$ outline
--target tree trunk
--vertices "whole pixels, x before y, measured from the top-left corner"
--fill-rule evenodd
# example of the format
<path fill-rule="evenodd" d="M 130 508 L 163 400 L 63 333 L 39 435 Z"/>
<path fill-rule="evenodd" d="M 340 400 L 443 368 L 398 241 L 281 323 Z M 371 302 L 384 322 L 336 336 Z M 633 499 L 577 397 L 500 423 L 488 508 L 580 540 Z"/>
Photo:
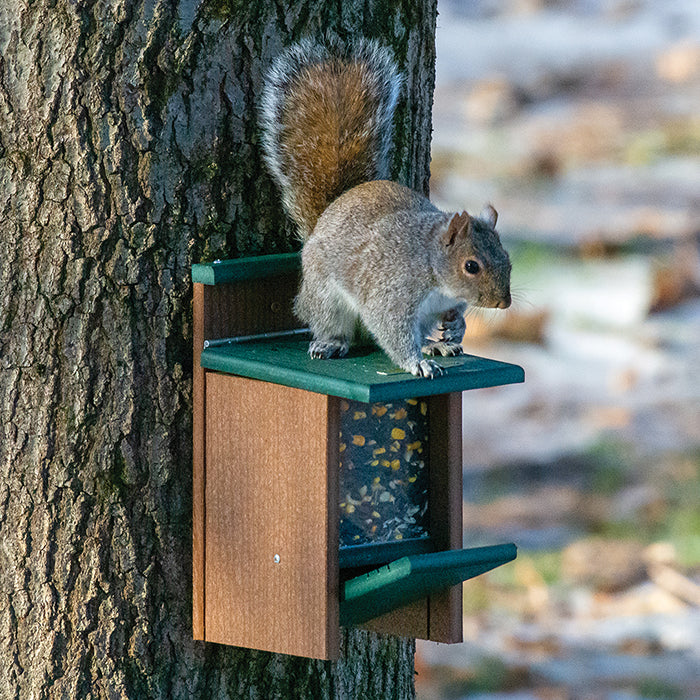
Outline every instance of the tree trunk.
<path fill-rule="evenodd" d="M 413 642 L 353 631 L 345 636 L 340 662 L 321 662 L 193 642 L 191 630 L 191 262 L 289 250 L 295 240 L 260 156 L 254 115 L 262 77 L 271 59 L 291 40 L 325 31 L 342 38 L 362 33 L 390 44 L 408 78 L 407 98 L 399 106 L 394 176 L 415 188 L 427 191 L 433 79 L 436 0 L 358 0 L 343 3 L 222 0 L 0 0 L 0 519 L 0 698 L 19 698 L 163 698 L 413 698 Z"/>

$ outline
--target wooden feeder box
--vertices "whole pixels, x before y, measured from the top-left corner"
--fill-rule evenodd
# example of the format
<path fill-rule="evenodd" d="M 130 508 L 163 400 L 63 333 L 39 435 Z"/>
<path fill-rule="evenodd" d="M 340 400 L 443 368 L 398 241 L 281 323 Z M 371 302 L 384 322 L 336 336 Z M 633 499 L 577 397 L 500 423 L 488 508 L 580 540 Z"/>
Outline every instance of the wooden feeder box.
<path fill-rule="evenodd" d="M 287 254 L 194 265 L 194 579 L 193 622 L 195 639 L 303 656 L 330 659 L 339 656 L 339 626 L 361 626 L 385 633 L 444 642 L 462 641 L 462 581 L 516 558 L 513 544 L 462 550 L 462 500 L 461 391 L 524 381 L 521 367 L 469 355 L 437 359 L 445 373 L 432 379 L 417 378 L 396 368 L 377 348 L 356 348 L 344 359 L 314 360 L 307 355 L 308 339 L 291 310 L 299 283 L 300 255 Z"/>

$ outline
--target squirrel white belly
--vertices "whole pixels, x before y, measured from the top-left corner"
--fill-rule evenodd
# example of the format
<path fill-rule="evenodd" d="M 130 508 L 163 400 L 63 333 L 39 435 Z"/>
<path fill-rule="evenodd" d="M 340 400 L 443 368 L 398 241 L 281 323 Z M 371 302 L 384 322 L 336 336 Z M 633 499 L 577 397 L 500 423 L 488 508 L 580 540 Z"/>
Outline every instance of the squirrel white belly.
<path fill-rule="evenodd" d="M 303 41 L 286 50 L 273 64 L 264 90 L 261 120 L 266 160 L 281 189 L 285 209 L 298 226 L 303 242 L 301 288 L 295 302 L 295 312 L 311 329 L 310 355 L 317 358 L 343 357 L 348 351 L 359 320 L 395 364 L 417 376 L 433 377 L 440 367 L 425 354 L 460 355 L 465 328 L 464 314 L 468 305 L 499 308 L 510 306 L 510 261 L 496 231 L 497 212 L 489 205 L 478 218 L 463 213 L 442 213 L 427 198 L 402 185 L 386 180 L 393 114 L 403 81 L 387 49 L 364 39 L 346 48 Z M 437 327 L 439 340 L 427 339 Z"/>

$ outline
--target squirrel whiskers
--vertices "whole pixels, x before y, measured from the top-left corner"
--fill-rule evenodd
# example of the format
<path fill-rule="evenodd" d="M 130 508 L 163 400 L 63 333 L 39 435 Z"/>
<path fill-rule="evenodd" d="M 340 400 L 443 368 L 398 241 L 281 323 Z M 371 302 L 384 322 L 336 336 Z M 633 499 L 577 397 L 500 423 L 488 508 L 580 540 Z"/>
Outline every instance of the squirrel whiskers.
<path fill-rule="evenodd" d="M 295 312 L 313 331 L 308 353 L 317 358 L 343 357 L 348 351 L 359 321 L 395 363 L 413 375 L 431 377 L 441 369 L 423 354 L 460 355 L 467 305 L 503 308 L 510 306 L 510 261 L 495 229 L 498 214 L 488 205 L 479 217 L 439 211 L 427 198 L 389 179 L 388 153 L 391 140 L 393 114 L 403 81 L 388 51 L 372 41 L 360 40 L 346 48 L 303 41 L 287 49 L 275 62 L 269 74 L 262 99 L 261 122 L 266 163 L 280 187 L 286 212 L 297 223 L 302 241 L 302 284 L 295 302 Z M 435 328 L 439 333 L 436 341 L 429 337 Z"/>

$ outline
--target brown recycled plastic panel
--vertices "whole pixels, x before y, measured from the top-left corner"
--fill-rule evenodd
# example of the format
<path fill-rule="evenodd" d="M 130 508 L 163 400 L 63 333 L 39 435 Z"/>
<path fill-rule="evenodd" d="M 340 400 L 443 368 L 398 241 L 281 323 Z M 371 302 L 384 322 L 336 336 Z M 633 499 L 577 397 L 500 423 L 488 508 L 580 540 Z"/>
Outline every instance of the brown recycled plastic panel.
<path fill-rule="evenodd" d="M 204 640 L 314 658 L 335 658 L 338 653 L 338 558 L 336 506 L 328 497 L 338 489 L 337 474 L 338 427 L 333 399 L 316 394 L 210 372 L 206 378 L 206 469 L 204 625 Z"/>

